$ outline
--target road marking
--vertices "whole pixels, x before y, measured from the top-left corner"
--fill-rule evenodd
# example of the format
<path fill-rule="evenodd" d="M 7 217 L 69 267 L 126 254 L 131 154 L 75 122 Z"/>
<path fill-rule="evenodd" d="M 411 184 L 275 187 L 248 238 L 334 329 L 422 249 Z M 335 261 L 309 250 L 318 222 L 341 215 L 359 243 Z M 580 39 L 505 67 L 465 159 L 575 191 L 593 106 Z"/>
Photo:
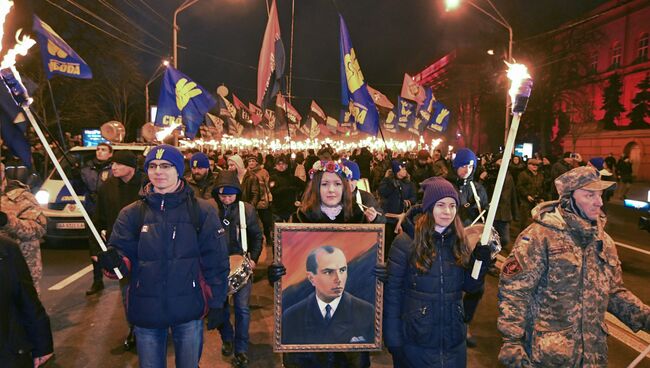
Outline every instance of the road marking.
<path fill-rule="evenodd" d="M 649 251 L 632 246 L 627 244 L 615 241 L 615 244 L 618 246 L 630 249 L 631 250 L 642 253 L 648 255 L 650 255 L 650 251 Z"/>
<path fill-rule="evenodd" d="M 93 265 L 88 265 L 88 266 L 84 268 L 56 284 L 52 286 L 48 289 L 49 291 L 60 290 L 64 288 L 77 280 L 82 277 L 86 274 L 92 271 L 93 267 Z"/>

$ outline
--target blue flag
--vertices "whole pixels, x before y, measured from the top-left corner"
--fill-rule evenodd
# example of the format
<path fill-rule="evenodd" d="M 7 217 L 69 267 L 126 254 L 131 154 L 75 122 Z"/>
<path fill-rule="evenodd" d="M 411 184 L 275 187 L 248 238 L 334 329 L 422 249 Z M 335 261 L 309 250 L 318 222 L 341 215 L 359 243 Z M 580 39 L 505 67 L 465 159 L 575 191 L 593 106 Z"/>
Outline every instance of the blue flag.
<path fill-rule="evenodd" d="M 409 130 L 413 127 L 415 120 L 416 114 L 416 110 L 417 106 L 415 102 L 409 100 L 398 96 L 397 107 L 397 121 L 400 128 Z"/>
<path fill-rule="evenodd" d="M 16 103 L 6 87 L 0 85 L 0 128 L 3 141 L 7 146 L 13 155 L 19 157 L 26 167 L 31 168 L 31 147 L 26 139 L 25 132 L 27 127 L 26 122 L 18 123 L 14 123 L 21 110 Z"/>
<path fill-rule="evenodd" d="M 450 118 L 450 112 L 448 108 L 438 101 L 435 101 L 434 106 L 434 111 L 432 115 L 431 119 L 427 128 L 432 131 L 441 133 L 445 131 L 449 122 Z"/>
<path fill-rule="evenodd" d="M 339 13 L 340 23 L 340 49 L 341 65 L 342 105 L 347 106 L 350 113 L 356 123 L 357 129 L 372 135 L 377 135 L 379 128 L 379 116 L 378 111 L 369 92 L 353 47 L 343 18 Z"/>
<path fill-rule="evenodd" d="M 431 119 L 436 101 L 431 88 L 424 88 L 425 92 L 425 98 L 423 104 L 418 107 L 415 119 L 413 125 L 409 130 L 412 133 L 416 135 L 421 135 L 425 129 L 428 125 Z"/>
<path fill-rule="evenodd" d="M 204 120 L 204 115 L 217 103 L 210 93 L 182 73 L 170 66 L 168 66 L 164 76 L 162 88 L 158 101 L 158 107 L 155 124 L 157 126 L 169 126 L 175 123 L 185 125 L 186 133 L 186 137 L 193 138 L 199 129 L 199 127 Z"/>
<path fill-rule="evenodd" d="M 33 31 L 36 33 L 47 79 L 50 79 L 58 74 L 70 77 L 82 79 L 92 79 L 92 74 L 91 69 L 87 64 L 58 34 L 47 24 L 34 15 L 33 18 Z"/>

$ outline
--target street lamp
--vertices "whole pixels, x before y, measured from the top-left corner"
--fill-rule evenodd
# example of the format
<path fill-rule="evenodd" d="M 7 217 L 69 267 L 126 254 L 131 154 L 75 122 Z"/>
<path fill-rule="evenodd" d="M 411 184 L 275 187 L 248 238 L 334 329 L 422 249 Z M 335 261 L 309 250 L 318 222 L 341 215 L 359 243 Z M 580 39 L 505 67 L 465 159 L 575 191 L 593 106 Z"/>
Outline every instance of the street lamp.
<path fill-rule="evenodd" d="M 173 62 L 174 68 L 178 68 L 177 45 L 177 33 L 179 28 L 177 25 L 177 15 L 184 10 L 195 4 L 199 0 L 186 0 L 175 10 L 173 18 Z"/>
<path fill-rule="evenodd" d="M 157 79 L 161 75 L 164 73 L 164 68 L 169 65 L 169 60 L 163 60 L 163 62 L 159 65 L 145 85 L 145 123 L 150 122 L 149 96 L 149 85 Z"/>
<path fill-rule="evenodd" d="M 494 14 L 481 7 L 471 0 L 467 0 L 468 3 L 476 9 L 486 15 L 500 25 L 508 30 L 509 34 L 507 61 L 511 63 L 513 62 L 512 57 L 513 31 L 511 26 L 495 6 L 491 0 L 485 0 L 490 6 Z M 507 139 L 509 126 L 509 117 L 508 100 L 509 96 L 507 88 L 506 91 L 505 118 L 504 143 Z M 461 0 L 445 0 L 446 7 L 446 11 L 454 10 L 460 6 Z"/>

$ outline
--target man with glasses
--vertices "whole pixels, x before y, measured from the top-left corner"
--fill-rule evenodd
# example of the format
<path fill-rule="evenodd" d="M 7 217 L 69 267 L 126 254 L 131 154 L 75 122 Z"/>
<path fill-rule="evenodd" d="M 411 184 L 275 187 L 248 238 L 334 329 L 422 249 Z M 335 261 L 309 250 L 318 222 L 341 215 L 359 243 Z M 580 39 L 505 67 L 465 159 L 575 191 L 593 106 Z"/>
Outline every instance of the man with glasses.
<path fill-rule="evenodd" d="M 531 210 L 539 203 L 543 202 L 545 198 L 544 176 L 538 171 L 541 161 L 537 159 L 529 159 L 527 162 L 527 169 L 521 172 L 518 177 L 517 187 L 520 206 L 521 220 L 521 228 L 522 230 L 531 223 Z"/>
<path fill-rule="evenodd" d="M 130 277 L 127 303 L 128 321 L 133 324 L 141 367 L 165 367 L 168 333 L 170 329 L 173 336 L 176 368 L 197 368 L 203 341 L 203 318 L 207 312 L 208 330 L 216 328 L 223 322 L 223 308 L 227 294 L 229 267 L 228 251 L 224 239 L 224 231 L 215 209 L 206 201 L 196 197 L 183 176 L 184 162 L 182 154 L 174 147 L 162 144 L 152 149 L 146 156 L 145 167 L 150 182 L 142 188 L 142 199 L 121 210 L 108 243 L 108 250 L 99 254 L 99 260 L 103 268 L 111 273 L 117 267 L 123 275 Z"/>

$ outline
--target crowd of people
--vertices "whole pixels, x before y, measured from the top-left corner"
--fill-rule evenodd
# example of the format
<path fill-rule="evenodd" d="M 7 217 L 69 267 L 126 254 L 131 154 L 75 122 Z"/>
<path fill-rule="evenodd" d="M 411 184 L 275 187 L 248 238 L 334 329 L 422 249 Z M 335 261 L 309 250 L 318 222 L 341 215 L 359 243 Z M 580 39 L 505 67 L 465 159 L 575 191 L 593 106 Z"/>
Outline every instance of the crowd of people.
<path fill-rule="evenodd" d="M 104 234 L 109 249 L 103 252 L 91 238 L 90 256 L 95 272 L 87 295 L 101 294 L 105 277 L 116 278 L 116 268 L 124 277 L 120 281 L 126 320 L 130 326 L 123 348 L 136 348 L 141 367 L 165 367 L 168 334 L 173 336 L 176 367 L 197 367 L 201 357 L 205 320 L 208 330 L 218 329 L 222 340 L 221 353 L 237 367 L 248 367 L 251 279 L 233 289 L 229 282 L 230 256 L 243 256 L 251 270 L 256 268 L 265 249 L 273 250 L 273 226 L 278 222 L 339 224 L 362 223 L 385 224 L 386 263 L 378 263 L 372 274 L 385 285 L 383 325 L 384 343 L 393 358 L 394 367 L 465 367 L 468 347 L 477 346 L 469 328 L 483 294 L 486 274 L 499 277 L 499 330 L 504 337 L 499 359 L 507 367 L 546 366 L 607 366 L 604 310 L 608 310 L 634 330 L 650 331 L 650 309 L 624 287 L 613 240 L 604 232 L 605 212 L 603 208 L 618 180 L 623 198 L 632 179 L 630 158 L 596 157 L 584 162 L 579 154 L 567 153 L 553 164 L 547 157 L 512 158 L 498 204 L 494 225 L 507 259 L 500 271 L 494 266 L 494 245 L 470 243 L 464 229 L 486 220 L 501 159 L 500 154 L 477 155 L 467 147 L 446 155 L 440 150 L 401 153 L 360 148 L 352 152 L 337 152 L 328 146 L 301 152 L 260 152 L 259 148 L 204 152 L 163 145 L 151 148 L 142 163 L 134 153 L 101 143 L 94 157 L 79 170 L 87 191 L 85 206 L 98 230 Z M 0 231 L 19 242 L 28 267 L 17 264 L 23 278 L 28 268 L 34 284 L 24 287 L 34 305 L 24 317 L 30 358 L 47 360 L 52 354 L 51 332 L 45 332 L 48 319 L 37 297 L 41 266 L 37 243 L 45 228 L 44 218 L 27 187 L 5 187 L 4 180 Z M 284 353 L 282 358 L 284 367 L 369 367 L 371 359 L 366 351 Z M 308 273 L 310 280 L 326 280 L 333 271 L 319 267 L 324 259 L 343 263 L 336 248 L 315 251 Z M 323 327 L 334 319 L 343 295 L 325 296 L 317 291 L 311 295 L 322 309 Z M 271 285 L 287 273 L 283 264 L 273 263 L 266 270 Z M 11 356 L 18 363 L 17 350 L 8 344 L 0 356 Z M 28 210 L 12 211 L 5 201 L 19 202 Z M 471 275 L 474 261 L 482 263 L 478 275 Z M 340 266 L 336 277 L 345 277 L 346 267 Z M 234 325 L 230 315 L 230 302 L 234 303 Z"/>

